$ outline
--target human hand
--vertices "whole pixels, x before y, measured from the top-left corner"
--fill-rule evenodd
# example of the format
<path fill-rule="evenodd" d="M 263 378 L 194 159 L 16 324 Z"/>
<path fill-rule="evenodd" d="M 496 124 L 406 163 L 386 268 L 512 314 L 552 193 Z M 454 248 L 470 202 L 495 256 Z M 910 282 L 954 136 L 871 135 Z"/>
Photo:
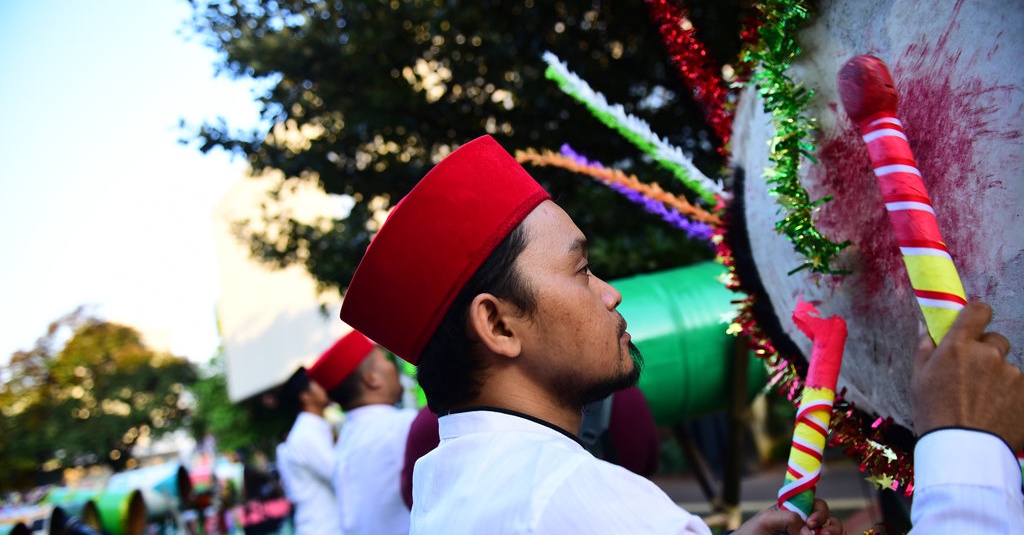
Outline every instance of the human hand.
<path fill-rule="evenodd" d="M 932 430 L 947 427 L 967 428 L 990 432 L 1002 438 L 1016 453 L 1024 449 L 1024 371 L 1005 360 L 1010 348 L 1009 340 L 997 333 L 984 331 L 992 316 L 992 309 L 983 302 L 971 302 L 961 311 L 956 320 L 937 348 L 927 335 L 923 336 L 917 348 L 911 382 L 911 397 L 914 429 L 919 436 Z"/>
<path fill-rule="evenodd" d="M 830 517 L 828 505 L 824 500 L 815 499 L 812 511 L 805 523 L 797 513 L 782 509 L 775 505 L 758 513 L 734 531 L 732 535 L 777 535 L 781 533 L 786 533 L 790 535 L 844 535 L 845 532 L 841 522 L 834 518 Z"/>

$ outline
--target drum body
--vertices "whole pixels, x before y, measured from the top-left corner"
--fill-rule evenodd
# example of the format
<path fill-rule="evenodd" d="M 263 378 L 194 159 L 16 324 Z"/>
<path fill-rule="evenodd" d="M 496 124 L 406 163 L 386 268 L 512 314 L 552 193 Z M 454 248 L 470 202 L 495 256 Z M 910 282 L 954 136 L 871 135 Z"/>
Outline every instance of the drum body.
<path fill-rule="evenodd" d="M 841 315 L 850 327 L 838 388 L 846 388 L 846 398 L 866 411 L 893 418 L 897 423 L 910 428 L 909 380 L 922 318 L 858 127 L 844 114 L 835 79 L 843 63 L 860 54 L 873 54 L 887 63 L 899 94 L 898 112 L 932 202 L 944 239 L 957 267 L 969 300 L 984 300 L 996 311 L 990 328 L 1007 336 L 1013 346 L 1009 360 L 1024 368 L 1024 136 L 1024 73 L 1020 58 L 1024 57 L 1024 10 L 996 0 L 837 0 L 820 2 L 816 17 L 798 36 L 803 51 L 789 70 L 794 80 L 816 92 L 807 113 L 820 125 L 814 140 L 816 162 L 802 161 L 799 179 L 813 200 L 833 196 L 814 216 L 815 226 L 834 242 L 850 241 L 833 267 L 851 271 L 848 275 L 813 274 L 806 270 L 788 274 L 806 260 L 774 228 L 782 213 L 763 176 L 775 130 L 754 88 L 748 86 L 741 95 L 735 114 L 731 165 L 744 169 L 746 178 L 742 191 L 753 259 L 778 319 L 806 357 L 812 344 L 789 320 L 799 298 L 815 303 L 823 315 Z"/>

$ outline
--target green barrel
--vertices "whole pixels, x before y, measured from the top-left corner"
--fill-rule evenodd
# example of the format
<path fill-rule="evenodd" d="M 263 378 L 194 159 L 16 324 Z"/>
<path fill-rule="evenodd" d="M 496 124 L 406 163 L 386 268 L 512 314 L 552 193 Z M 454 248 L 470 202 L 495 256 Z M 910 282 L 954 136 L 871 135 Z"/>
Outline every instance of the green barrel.
<path fill-rule="evenodd" d="M 73 488 L 69 487 L 55 487 L 49 491 L 43 499 L 42 503 L 60 506 L 69 517 L 78 517 L 86 525 L 97 530 L 102 529 L 98 510 L 94 498 L 99 494 L 100 489 L 88 487 Z"/>
<path fill-rule="evenodd" d="M 629 323 L 628 332 L 644 357 L 645 365 L 639 384 L 658 424 L 673 424 L 725 409 L 730 398 L 729 380 L 737 339 L 725 331 L 736 314 L 737 306 L 732 302 L 743 297 L 726 288 L 720 279 L 726 272 L 726 267 L 714 262 L 706 262 L 681 268 L 609 281 L 622 295 L 622 302 L 618 309 Z M 747 379 L 747 397 L 751 400 L 766 383 L 767 374 L 763 363 L 750 352 Z"/>
<path fill-rule="evenodd" d="M 141 492 L 137 489 L 119 490 L 113 490 L 107 489 L 96 496 L 95 500 L 103 532 L 108 535 L 140 535 L 146 532 L 146 506 Z"/>

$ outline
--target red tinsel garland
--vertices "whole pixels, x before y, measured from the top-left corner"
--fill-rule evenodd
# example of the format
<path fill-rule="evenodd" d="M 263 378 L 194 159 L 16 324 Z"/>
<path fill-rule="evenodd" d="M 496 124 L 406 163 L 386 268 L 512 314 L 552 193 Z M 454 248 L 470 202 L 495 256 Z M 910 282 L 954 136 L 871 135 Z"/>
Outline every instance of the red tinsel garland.
<path fill-rule="evenodd" d="M 667 0 L 645 0 L 650 9 L 651 19 L 658 28 L 667 49 L 668 55 L 677 68 L 682 79 L 692 93 L 694 100 L 702 106 L 706 122 L 721 140 L 720 153 L 726 156 L 732 129 L 732 106 L 729 89 L 717 70 L 713 60 L 703 43 L 697 38 L 694 28 L 688 23 L 685 10 L 678 8 Z"/>

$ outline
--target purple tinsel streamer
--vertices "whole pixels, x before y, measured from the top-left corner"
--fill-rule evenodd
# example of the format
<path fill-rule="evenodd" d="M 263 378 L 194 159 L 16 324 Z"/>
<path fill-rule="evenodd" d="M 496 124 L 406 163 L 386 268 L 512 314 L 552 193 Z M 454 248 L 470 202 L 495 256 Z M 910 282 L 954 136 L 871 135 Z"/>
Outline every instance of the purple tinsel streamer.
<path fill-rule="evenodd" d="M 688 238 L 704 241 L 710 246 L 714 231 L 712 227 L 706 223 L 695 221 L 691 221 L 674 208 L 670 207 L 659 201 L 647 197 L 642 193 L 616 182 L 604 183 L 612 189 L 623 195 L 632 202 L 643 207 L 646 212 L 657 215 L 674 227 L 685 232 Z M 560 149 L 561 154 L 572 159 L 581 166 L 588 166 L 606 169 L 602 164 L 589 160 L 575 151 L 567 144 L 563 144 Z"/>

